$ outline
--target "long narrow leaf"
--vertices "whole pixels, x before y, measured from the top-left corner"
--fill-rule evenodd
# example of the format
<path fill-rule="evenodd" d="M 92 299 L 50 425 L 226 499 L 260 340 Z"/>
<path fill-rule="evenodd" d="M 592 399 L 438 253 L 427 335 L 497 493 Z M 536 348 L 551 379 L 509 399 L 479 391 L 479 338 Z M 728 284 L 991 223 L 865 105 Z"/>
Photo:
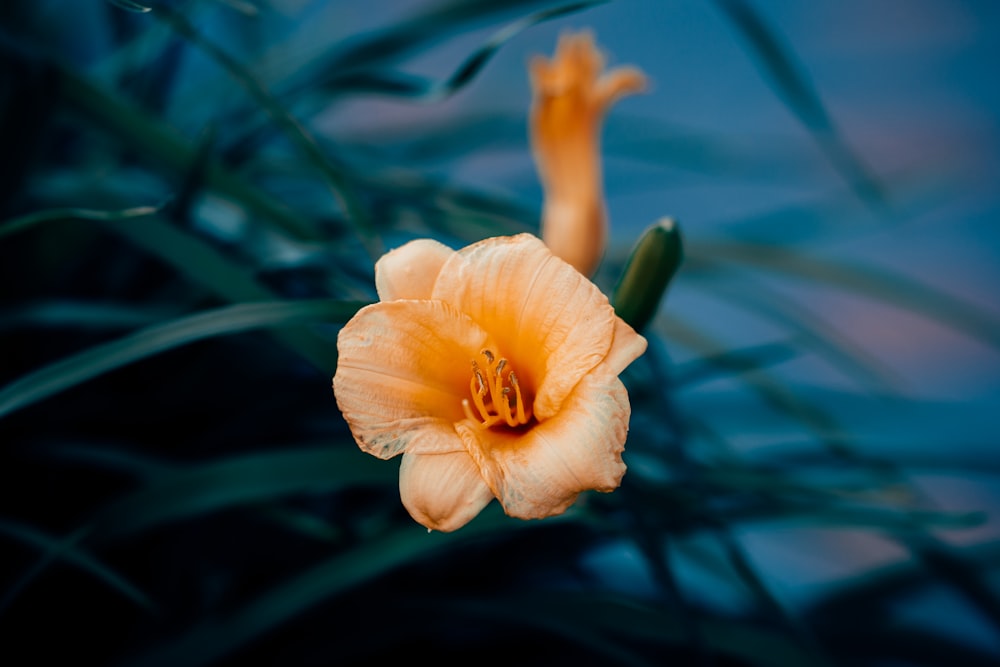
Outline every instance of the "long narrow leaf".
<path fill-rule="evenodd" d="M 342 322 L 350 318 L 357 310 L 360 304 L 323 300 L 291 302 L 282 301 L 241 304 L 223 307 L 147 328 L 111 342 L 96 346 L 28 374 L 0 389 L 0 417 L 102 374 L 138 360 L 197 340 L 268 327 L 278 327 L 319 321 Z"/>
<path fill-rule="evenodd" d="M 99 210 L 79 208 L 70 208 L 50 209 L 20 216 L 0 223 L 0 238 L 38 226 L 56 222 L 80 220 L 91 221 L 110 222 L 150 217 L 162 211 L 163 205 L 134 207 L 118 210 Z"/>
<path fill-rule="evenodd" d="M 295 493 L 326 491 L 347 486 L 380 483 L 396 484 L 395 468 L 363 454 L 356 447 L 342 448 L 327 446 L 284 450 L 238 456 L 185 468 L 159 475 L 135 492 L 119 500 L 92 519 L 93 531 L 88 539 L 94 541 L 113 539 L 155 526 L 238 506 L 267 502 Z"/>
<path fill-rule="evenodd" d="M 806 426 L 832 451 L 849 456 L 849 452 L 844 445 L 846 435 L 833 417 L 820 406 L 800 398 L 788 387 L 759 372 L 742 376 L 745 382 L 768 403 L 780 412 L 784 413 L 799 421 Z M 722 345 L 697 328 L 667 314 L 661 315 L 666 335 L 687 347 L 709 357 L 725 358 L 718 356 L 726 351 Z"/>
<path fill-rule="evenodd" d="M 125 663 L 150 667 L 181 665 L 192 667 L 208 664 L 246 645 L 263 634 L 274 629 L 322 601 L 364 584 L 390 571 L 452 545 L 501 531 L 525 528 L 496 512 L 485 512 L 459 532 L 430 534 L 417 526 L 407 527 L 370 541 L 344 554 L 335 557 L 290 579 L 227 616 L 205 622 L 161 646 L 157 646 Z"/>
<path fill-rule="evenodd" d="M 141 306 L 133 304 L 68 300 L 57 300 L 30 303 L 20 307 L 0 312 L 0 330 L 20 328 L 70 328 L 100 330 L 120 328 L 135 328 L 180 315 L 179 308 L 172 306 Z"/>
<path fill-rule="evenodd" d="M 611 594 L 541 591 L 497 596 L 488 603 L 439 601 L 445 605 L 454 605 L 463 618 L 470 615 L 487 619 L 500 619 L 520 625 L 533 626 L 559 635 L 565 632 L 578 642 L 581 635 L 598 638 L 593 641 L 585 641 L 585 645 L 605 651 L 609 645 L 616 646 L 618 655 L 629 656 L 628 647 L 639 645 L 668 646 L 684 646 L 684 621 L 676 611 Z M 760 627 L 743 619 L 714 618 L 702 613 L 700 620 L 700 628 L 710 654 L 736 660 L 738 664 L 759 664 L 780 667 L 798 667 L 815 663 L 815 655 L 804 650 L 785 634 Z M 634 664 L 634 659 L 623 664 Z"/>
<path fill-rule="evenodd" d="M 788 328 L 797 341 L 820 356 L 825 357 L 831 364 L 863 385 L 880 388 L 900 386 L 901 380 L 879 360 L 837 329 L 833 324 L 813 314 L 810 310 L 760 281 L 745 277 L 738 281 L 710 281 L 709 288 L 713 295 L 718 295 L 734 306 L 742 308 Z M 694 272 L 695 279 L 700 274 Z"/>
<path fill-rule="evenodd" d="M 286 84 L 285 95 L 320 88 L 332 80 L 363 70 L 370 71 L 386 67 L 417 51 L 435 45 L 457 29 L 490 19 L 498 15 L 507 15 L 522 8 L 541 5 L 540 0 L 447 0 L 431 4 L 413 17 L 395 21 L 391 26 L 373 33 L 358 34 L 331 44 L 328 53 L 318 55 L 309 62 L 302 63 L 292 81 Z"/>
<path fill-rule="evenodd" d="M 223 299 L 236 302 L 273 300 L 279 298 L 274 292 L 260 283 L 246 270 L 194 235 L 164 222 L 156 217 L 162 207 L 141 207 L 116 211 L 102 211 L 86 209 L 57 209 L 36 212 L 7 222 L 0 226 L 0 237 L 47 223 L 71 221 L 102 223 L 113 232 L 172 266 L 182 274 Z M 335 349 L 308 331 L 275 331 L 277 338 L 325 373 L 332 373 L 335 366 Z"/>
<path fill-rule="evenodd" d="M 335 197 L 354 225 L 360 239 L 374 261 L 381 253 L 381 244 L 368 214 L 354 190 L 355 186 L 345 170 L 338 165 L 323 151 L 309 132 L 258 80 L 248 69 L 206 37 L 180 12 L 165 5 L 155 7 L 154 14 L 163 20 L 186 39 L 204 51 L 224 68 L 272 118 L 287 136 L 323 176 Z"/>
<path fill-rule="evenodd" d="M 736 265 L 746 265 L 774 271 L 851 291 L 869 298 L 879 300 L 904 308 L 961 331 L 996 349 L 1000 349 L 1000 321 L 956 296 L 944 293 L 930 286 L 887 270 L 854 262 L 832 260 L 801 252 L 765 244 L 709 241 L 695 244 L 690 254 L 696 258 L 691 262 L 719 270 Z"/>
<path fill-rule="evenodd" d="M 115 94 L 99 87 L 69 67 L 53 66 L 53 74 L 57 79 L 60 90 L 71 108 L 83 112 L 140 156 L 162 166 L 177 176 L 185 174 L 196 161 L 197 150 L 189 141 L 170 126 L 144 113 Z M 299 239 L 315 239 L 318 235 L 316 227 L 305 214 L 293 211 L 218 162 L 212 161 L 204 167 L 207 186 L 228 197 L 238 201 L 264 221 Z"/>
<path fill-rule="evenodd" d="M 748 42 L 762 67 L 772 80 L 780 96 L 792 111 L 809 130 L 830 161 L 840 172 L 862 200 L 871 205 L 882 205 L 884 197 L 883 188 L 868 168 L 840 136 L 832 118 L 787 45 L 783 45 L 776 34 L 746 0 L 716 0 L 716 2 Z"/>
<path fill-rule="evenodd" d="M 586 0 L 544 10 L 519 19 L 494 33 L 489 39 L 462 62 L 449 77 L 438 80 L 382 70 L 350 72 L 333 80 L 330 85 L 333 90 L 339 92 L 357 92 L 378 93 L 409 98 L 428 103 L 438 102 L 457 92 L 473 79 L 503 45 L 525 30 L 540 23 L 574 13 L 608 1 L 604 0 Z"/>
<path fill-rule="evenodd" d="M 35 569 L 46 567 L 51 560 L 62 560 L 98 578 L 142 608 L 152 612 L 156 610 L 156 605 L 141 591 L 115 571 L 81 549 L 76 543 L 83 533 L 59 540 L 31 527 L 0 518 L 0 533 L 27 545 L 46 553 L 48 557 L 40 562 Z M 0 611 L 6 609 L 14 599 L 34 577 L 34 571 L 29 571 L 12 585 L 0 600 Z"/>

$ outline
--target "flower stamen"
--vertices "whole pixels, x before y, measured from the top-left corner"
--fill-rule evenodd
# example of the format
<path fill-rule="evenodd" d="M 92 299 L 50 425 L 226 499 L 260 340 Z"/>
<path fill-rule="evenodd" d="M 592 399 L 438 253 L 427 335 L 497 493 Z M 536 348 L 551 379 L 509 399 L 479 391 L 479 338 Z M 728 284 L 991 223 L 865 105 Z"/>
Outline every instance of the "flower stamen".
<path fill-rule="evenodd" d="M 477 423 L 484 429 L 503 423 L 510 427 L 516 427 L 527 423 L 531 416 L 530 407 L 526 405 L 518 380 L 512 369 L 508 369 L 508 361 L 504 358 L 497 358 L 491 350 L 485 349 L 480 352 L 480 361 L 486 361 L 482 366 L 476 359 L 472 361 L 472 376 L 470 380 L 470 393 L 473 400 L 463 399 L 462 404 L 466 416 L 469 420 Z"/>

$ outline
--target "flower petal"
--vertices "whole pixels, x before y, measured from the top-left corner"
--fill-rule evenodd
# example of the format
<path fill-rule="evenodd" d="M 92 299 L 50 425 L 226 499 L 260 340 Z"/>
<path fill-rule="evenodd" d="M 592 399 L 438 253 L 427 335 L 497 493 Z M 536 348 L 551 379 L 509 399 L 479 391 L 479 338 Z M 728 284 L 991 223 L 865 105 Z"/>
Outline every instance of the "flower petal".
<path fill-rule="evenodd" d="M 541 518 L 561 513 L 574 502 L 580 492 L 591 489 L 606 492 L 618 487 L 626 469 L 621 457 L 627 433 L 630 408 L 626 390 L 618 378 L 607 374 L 589 375 L 582 380 L 559 415 L 520 433 L 505 429 L 480 429 L 466 422 L 456 425 L 456 429 L 469 449 L 470 454 L 480 468 L 482 476 L 509 515 L 520 518 Z"/>
<path fill-rule="evenodd" d="M 464 418 L 462 400 L 468 398 L 472 359 L 489 343 L 487 334 L 468 317 L 442 302 L 401 300 L 370 305 L 360 310 L 343 328 L 338 337 L 339 362 L 333 384 L 337 402 L 361 449 L 381 458 L 390 458 L 405 450 L 420 453 L 459 451 L 463 448 L 451 424 Z"/>
<path fill-rule="evenodd" d="M 375 265 L 375 284 L 380 300 L 384 302 L 401 299 L 429 299 L 435 282 L 442 266 L 455 251 L 433 239 L 417 239 L 391 251 L 382 256 Z"/>
<path fill-rule="evenodd" d="M 594 90 L 594 102 L 602 111 L 606 111 L 613 103 L 627 95 L 643 92 L 646 88 L 647 82 L 645 74 L 638 68 L 629 66 L 614 69 L 602 74 L 597 83 Z"/>
<path fill-rule="evenodd" d="M 461 528 L 480 512 L 495 497 L 482 478 L 476 465 L 465 451 L 453 453 L 439 454 L 413 454 L 408 452 L 403 455 L 400 470 L 400 494 L 403 504 L 414 520 L 429 529 L 448 532 Z"/>
<path fill-rule="evenodd" d="M 622 319 L 616 316 L 613 341 L 608 354 L 603 363 L 601 370 L 617 376 L 636 359 L 644 353 L 647 347 L 647 340 Z"/>
<path fill-rule="evenodd" d="M 556 257 L 538 238 L 527 233 L 515 236 L 490 238 L 466 247 L 452 256 L 441 270 L 433 295 L 466 314 L 487 331 L 499 347 L 500 353 L 509 359 L 523 385 L 534 395 L 533 412 L 540 421 L 555 416 L 566 398 L 583 376 L 597 366 L 606 356 L 613 340 L 616 316 L 606 297 L 595 285 L 564 261 Z"/>

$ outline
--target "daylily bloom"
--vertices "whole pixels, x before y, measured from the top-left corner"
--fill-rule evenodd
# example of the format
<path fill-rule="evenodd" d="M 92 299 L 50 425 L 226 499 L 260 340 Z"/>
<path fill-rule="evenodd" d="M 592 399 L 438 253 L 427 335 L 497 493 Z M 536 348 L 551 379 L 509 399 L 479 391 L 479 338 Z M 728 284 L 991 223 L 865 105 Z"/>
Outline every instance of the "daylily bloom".
<path fill-rule="evenodd" d="M 544 189 L 542 237 L 555 254 L 570 263 L 586 276 L 592 275 L 603 255 L 607 237 L 607 224 L 602 182 L 600 152 L 600 134 L 603 117 L 612 104 L 625 95 L 645 89 L 645 77 L 639 69 L 628 66 L 604 72 L 604 60 L 589 32 L 562 36 L 552 61 L 538 55 L 531 63 L 530 70 L 534 94 L 530 125 L 530 133 L 534 157 Z"/>
<path fill-rule="evenodd" d="M 625 470 L 622 455 L 630 414 L 628 395 L 617 375 L 646 349 L 646 340 L 621 320 L 596 286 L 530 234 L 485 239 L 456 252 L 436 241 L 420 238 L 386 254 L 375 265 L 376 288 L 381 302 L 363 308 L 342 329 L 338 338 L 339 362 L 333 385 L 338 404 L 361 450 L 386 460 L 402 453 L 399 484 L 402 502 L 413 518 L 431 530 L 451 531 L 469 522 L 495 497 L 510 516 L 528 519 L 561 514 L 586 490 L 611 491 L 619 485 Z"/>

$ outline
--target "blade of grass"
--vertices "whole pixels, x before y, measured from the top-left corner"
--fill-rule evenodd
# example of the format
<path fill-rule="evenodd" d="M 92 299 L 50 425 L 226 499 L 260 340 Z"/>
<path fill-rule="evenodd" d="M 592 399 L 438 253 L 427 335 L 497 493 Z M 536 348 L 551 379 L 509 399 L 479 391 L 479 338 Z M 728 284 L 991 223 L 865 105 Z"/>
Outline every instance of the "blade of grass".
<path fill-rule="evenodd" d="M 655 513 L 656 509 L 646 504 L 646 498 L 642 497 L 642 486 L 635 486 L 624 499 L 629 505 L 634 525 L 630 526 L 627 533 L 645 558 L 655 582 L 666 596 L 668 603 L 673 607 L 681 610 L 679 628 L 682 642 L 689 647 L 700 663 L 706 663 L 706 648 L 702 630 L 700 626 L 700 615 L 686 599 L 676 574 L 670 564 L 670 541 L 672 537 L 661 532 L 646 518 L 651 512 Z"/>
<path fill-rule="evenodd" d="M 246 0 L 216 0 L 216 1 L 245 16 L 253 18 L 259 16 L 259 10 L 257 6 Z"/>
<path fill-rule="evenodd" d="M 279 327 L 318 321 L 344 322 L 357 311 L 358 304 L 324 300 L 305 301 L 282 301 L 238 304 L 207 311 L 143 329 L 119 339 L 93 347 L 34 371 L 0 389 L 0 417 L 107 372 L 149 356 L 198 340 L 268 327 Z"/>
<path fill-rule="evenodd" d="M 439 102 L 456 93 L 471 81 L 503 45 L 525 30 L 540 23 L 565 16 L 604 3 L 609 0 L 586 0 L 543 10 L 519 19 L 496 31 L 487 41 L 464 60 L 448 78 L 438 80 L 410 75 L 398 72 L 368 70 L 349 72 L 334 79 L 329 85 L 332 89 L 341 94 L 348 92 L 378 93 L 408 98 L 427 103 Z"/>
<path fill-rule="evenodd" d="M 42 446 L 34 448 L 33 452 L 42 460 L 64 462 L 77 468 L 84 466 L 92 466 L 141 478 L 152 478 L 166 474 L 177 469 L 174 464 L 155 459 L 121 447 L 103 445 L 93 442 L 87 442 L 80 445 L 70 445 Z"/>
<path fill-rule="evenodd" d="M 1000 632 L 1000 599 L 994 594 L 989 575 L 971 567 L 967 559 L 961 555 L 960 551 L 948 545 L 925 530 L 919 524 L 915 524 L 912 534 L 901 533 L 894 536 L 899 541 L 903 542 L 910 551 L 937 580 L 948 584 L 984 615 L 993 624 L 995 631 Z"/>
<path fill-rule="evenodd" d="M 810 132 L 817 143 L 830 161 L 852 187 L 859 198 L 873 208 L 878 209 L 886 202 L 882 185 L 860 158 L 841 137 L 829 113 L 787 44 L 783 44 L 776 33 L 746 0 L 715 0 L 717 4 L 751 47 L 759 65 L 766 73 L 784 102 Z"/>
<path fill-rule="evenodd" d="M 197 160 L 197 148 L 175 130 L 87 80 L 68 66 L 53 66 L 53 74 L 57 77 L 60 91 L 68 105 L 87 115 L 139 156 L 160 164 L 179 177 L 185 175 Z M 318 237 L 317 229 L 307 216 L 293 211 L 215 160 L 210 160 L 204 167 L 205 184 L 226 197 L 236 200 L 260 218 L 297 239 L 312 240 Z"/>
<path fill-rule="evenodd" d="M 150 11 L 152 7 L 141 4 L 132 0 L 107 0 L 111 4 L 125 10 L 137 13 L 145 13 Z"/>
<path fill-rule="evenodd" d="M 851 619 L 851 610 L 866 609 L 885 600 L 900 599 L 913 589 L 934 583 L 932 572 L 922 566 L 919 558 L 901 561 L 869 570 L 844 583 L 825 597 L 817 601 L 816 605 L 805 613 L 824 623 L 837 619 Z M 960 552 L 964 567 L 985 573 L 1000 567 L 1000 544 L 993 542 L 966 547 Z"/>
<path fill-rule="evenodd" d="M 32 527 L 5 519 L 0 518 L 0 533 L 41 551 L 47 556 L 37 563 L 34 568 L 17 579 L 0 600 L 0 614 L 9 607 L 14 600 L 35 577 L 35 570 L 45 569 L 53 561 L 62 560 L 97 578 L 119 593 L 147 611 L 153 613 L 157 610 L 156 605 L 140 590 L 112 569 L 81 549 L 77 544 L 85 533 L 80 532 L 63 539 L 54 538 Z"/>
<path fill-rule="evenodd" d="M 785 343 L 770 343 L 738 349 L 722 351 L 716 354 L 707 355 L 691 361 L 677 365 L 670 380 L 672 387 L 679 390 L 701 382 L 709 381 L 725 374 L 739 374 L 758 371 L 784 362 L 794 358 L 799 353 L 786 341 Z"/>
<path fill-rule="evenodd" d="M 167 5 L 158 5 L 153 12 L 154 16 L 162 20 L 183 37 L 206 53 L 229 73 L 273 120 L 289 139 L 323 176 L 330 188 L 331 192 L 354 226 L 360 240 L 374 261 L 382 254 L 381 242 L 367 212 L 355 190 L 355 186 L 346 169 L 339 165 L 323 150 L 308 131 L 258 80 L 248 69 L 206 37 L 180 12 Z"/>
<path fill-rule="evenodd" d="M 151 217 L 162 211 L 165 204 L 155 206 L 144 206 L 115 210 L 98 210 L 79 208 L 71 208 L 49 209 L 28 214 L 4 221 L 0 225 L 0 239 L 13 234 L 41 225 L 67 221 L 86 221 L 109 222 Z"/>
<path fill-rule="evenodd" d="M 605 613 L 604 609 L 599 610 L 584 602 L 583 607 L 569 606 L 556 610 L 549 596 L 545 596 L 548 604 L 540 608 L 531 605 L 535 596 L 504 594 L 486 601 L 456 597 L 446 598 L 420 599 L 418 609 L 432 611 L 447 617 L 470 619 L 502 635 L 512 631 L 519 634 L 522 629 L 529 628 L 545 635 L 544 641 L 550 640 L 571 643 L 575 648 L 585 651 L 593 664 L 640 667 L 652 667 L 663 663 L 645 655 L 644 651 L 607 631 L 610 624 L 597 622 L 588 615 L 595 612 Z M 675 642 L 682 644 L 684 631 L 682 626 L 688 621 L 688 614 L 678 614 L 665 624 L 659 643 Z M 687 664 L 703 665 L 712 664 L 700 655 L 702 659 Z"/>
<path fill-rule="evenodd" d="M 805 307 L 759 281 L 744 277 L 737 281 L 712 281 L 711 294 L 724 298 L 727 302 L 792 329 L 796 340 L 820 356 L 827 358 L 831 364 L 863 385 L 878 388 L 900 386 L 902 380 L 875 357 L 856 344 L 829 322 L 815 315 Z M 696 278 L 701 274 L 692 271 L 692 276 Z"/>
<path fill-rule="evenodd" d="M 84 209 L 58 209 L 34 213 L 5 223 L 0 229 L 0 236 L 20 231 L 48 222 L 96 222 L 105 225 L 107 229 L 169 264 L 182 274 L 223 299 L 236 302 L 277 300 L 278 295 L 254 279 L 246 270 L 194 235 L 156 218 L 159 209 L 144 208 L 121 211 L 95 211 Z M 332 374 L 336 363 L 335 349 L 325 340 L 306 330 L 273 332 L 277 339 L 301 355 L 322 372 Z"/>
<path fill-rule="evenodd" d="M 691 253 L 696 264 L 718 272 L 736 265 L 754 266 L 836 287 L 904 308 L 961 331 L 991 347 L 1000 350 L 1000 322 L 959 298 L 893 272 L 855 262 L 837 261 L 770 245 L 742 242 L 704 241 L 696 244 Z"/>
<path fill-rule="evenodd" d="M 784 605 L 767 586 L 742 546 L 732 533 L 726 524 L 715 517 L 706 516 L 706 523 L 714 527 L 715 535 L 722 547 L 728 561 L 741 580 L 762 604 L 763 608 L 781 624 L 787 627 L 804 651 L 810 654 L 810 664 L 832 666 L 834 663 L 812 629 L 806 624 L 802 618 Z"/>
<path fill-rule="evenodd" d="M 819 406 L 802 399 L 786 386 L 760 372 L 748 373 L 743 369 L 744 374 L 742 378 L 765 402 L 777 410 L 799 421 L 812 431 L 829 450 L 842 456 L 853 457 L 852 453 L 845 445 L 847 436 L 833 417 Z M 725 347 L 700 330 L 668 314 L 661 314 L 661 318 L 664 323 L 663 331 L 670 338 L 689 348 L 709 357 L 718 358 L 727 351 Z"/>
<path fill-rule="evenodd" d="M 214 662 L 251 642 L 265 633 L 287 622 L 311 607 L 370 581 L 406 564 L 461 543 L 512 530 L 526 530 L 524 524 L 507 518 L 498 512 L 488 510 L 458 532 L 429 534 L 418 526 L 409 526 L 370 540 L 288 580 L 228 615 L 207 620 L 174 639 L 125 661 L 124 665 L 141 665 L 149 667 L 181 665 L 196 667 Z"/>
<path fill-rule="evenodd" d="M 93 330 L 100 330 L 120 328 L 132 328 L 148 325 L 180 314 L 177 307 L 155 306 L 145 306 L 123 303 L 60 300 L 30 303 L 23 306 L 0 313 L 0 331 L 21 328 L 71 328 Z"/>
<path fill-rule="evenodd" d="M 394 21 L 391 26 L 373 33 L 360 34 L 333 43 L 327 53 L 317 55 L 296 68 L 296 80 L 286 82 L 284 96 L 324 88 L 337 79 L 364 70 L 371 71 L 398 61 L 410 54 L 437 44 L 451 33 L 499 15 L 507 15 L 522 8 L 545 4 L 537 0 L 448 0 L 433 4 L 412 17 Z"/>
<path fill-rule="evenodd" d="M 561 635 L 565 630 L 569 638 L 602 637 L 621 648 L 646 645 L 675 648 L 684 638 L 684 622 L 679 613 L 669 609 L 610 593 L 590 592 L 568 592 L 547 590 L 495 596 L 488 602 L 460 601 L 459 608 L 486 619 L 497 618 L 538 627 Z M 729 619 L 702 614 L 701 621 L 709 654 L 725 659 L 735 659 L 737 664 L 765 664 L 777 667 L 797 667 L 814 663 L 814 656 L 800 647 L 785 634 L 766 629 L 744 619 Z M 454 604 L 442 599 L 440 604 Z"/>
<path fill-rule="evenodd" d="M 279 295 L 253 278 L 247 271 L 193 234 L 158 219 L 146 219 L 140 224 L 107 224 L 108 229 L 146 251 L 168 263 L 183 275 L 225 300 L 236 302 L 278 300 Z M 336 351 L 331 342 L 307 330 L 273 331 L 273 336 L 306 359 L 321 372 L 332 374 L 336 365 Z"/>
<path fill-rule="evenodd" d="M 98 542 L 116 539 L 153 527 L 235 507 L 262 503 L 297 493 L 314 493 L 355 485 L 382 484 L 396 485 L 397 473 L 394 467 L 362 454 L 355 447 L 337 448 L 329 446 L 264 452 L 230 457 L 222 460 L 181 468 L 157 476 L 135 492 L 117 501 L 91 519 L 92 532 L 87 540 Z"/>

